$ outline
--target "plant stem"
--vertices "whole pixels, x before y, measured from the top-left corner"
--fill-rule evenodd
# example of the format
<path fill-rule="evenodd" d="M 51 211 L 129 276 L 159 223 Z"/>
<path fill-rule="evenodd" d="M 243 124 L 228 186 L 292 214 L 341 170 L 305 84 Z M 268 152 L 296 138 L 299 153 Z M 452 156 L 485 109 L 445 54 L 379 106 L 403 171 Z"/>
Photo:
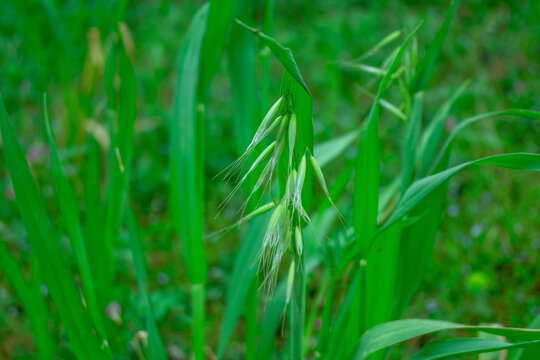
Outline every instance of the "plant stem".
<path fill-rule="evenodd" d="M 193 317 L 193 349 L 196 360 L 201 360 L 205 359 L 205 287 L 204 283 L 191 284 L 192 307 Z"/>
<path fill-rule="evenodd" d="M 306 282 L 304 268 L 304 254 L 301 255 L 295 254 L 294 259 L 295 264 L 293 288 L 290 301 L 290 308 L 289 312 L 290 316 L 290 327 L 291 331 L 290 338 L 290 356 L 291 360 L 299 360 L 303 359 L 303 349 L 305 313 L 306 297 Z"/>

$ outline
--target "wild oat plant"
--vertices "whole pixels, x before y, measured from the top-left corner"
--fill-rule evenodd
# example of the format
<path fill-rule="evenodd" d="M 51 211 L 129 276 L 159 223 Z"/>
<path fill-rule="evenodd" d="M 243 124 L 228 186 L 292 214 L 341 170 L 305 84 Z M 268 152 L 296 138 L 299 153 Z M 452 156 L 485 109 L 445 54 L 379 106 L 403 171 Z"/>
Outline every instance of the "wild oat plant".
<path fill-rule="evenodd" d="M 539 112 L 517 109 L 490 112 L 463 119 L 446 135 L 444 124 L 454 104 L 466 89 L 468 81 L 458 88 L 433 116 L 424 107 L 432 75 L 459 1 L 452 2 L 439 29 L 421 57 L 415 37 L 422 24 L 413 29 L 380 65 L 369 63 L 375 54 L 381 54 L 402 35 L 394 31 L 357 59 L 336 64 L 342 70 L 372 74 L 374 80 L 360 91 L 374 99 L 364 118 L 354 119 L 356 130 L 314 146 L 312 96 L 292 53 L 273 38 L 274 2 L 265 0 L 261 31 L 235 18 L 254 23 L 253 1 L 245 0 L 212 1 L 198 9 L 179 49 L 175 91 L 168 131 L 169 139 L 168 179 L 171 233 L 180 241 L 189 286 L 184 287 L 189 325 L 181 334 L 190 345 L 183 350 L 195 359 L 386 359 L 392 355 L 387 348 L 412 338 L 444 330 L 482 334 L 477 337 L 444 339 L 427 342 L 411 359 L 437 359 L 507 350 L 509 360 L 537 359 L 540 347 L 540 316 L 526 329 L 486 325 L 467 325 L 432 319 L 402 319 L 402 315 L 423 278 L 439 228 L 448 179 L 462 170 L 479 165 L 540 172 L 540 155 L 527 153 L 497 154 L 451 166 L 452 143 L 468 126 L 484 119 L 540 119 Z M 43 115 L 50 152 L 50 173 L 61 222 L 52 221 L 4 104 L 0 102 L 1 145 L 14 189 L 16 202 L 32 248 L 32 276 L 28 280 L 26 268 L 17 261 L 4 241 L 0 241 L 0 268 L 22 302 L 33 336 L 36 359 L 164 359 L 177 356 L 168 350 L 171 339 L 156 316 L 155 303 L 149 291 L 143 239 L 132 204 L 134 150 L 137 92 L 133 39 L 127 25 L 120 21 L 128 3 L 120 1 L 113 23 L 110 51 L 104 62 L 98 30 L 91 28 L 81 90 L 62 70 L 76 68 L 67 54 L 72 46 L 55 2 L 41 1 L 61 52 L 59 66 L 67 123 L 49 122 L 46 99 Z M 207 236 L 205 187 L 214 185 L 205 181 L 205 130 L 209 92 L 223 53 L 227 56 L 228 74 L 232 91 L 234 141 L 240 157 L 224 171 L 226 180 L 235 184 L 219 208 L 222 210 L 238 195 L 244 198 L 236 223 Z M 223 313 L 207 315 L 208 264 L 205 239 L 216 238 L 241 225 L 242 238 L 229 280 Z M 401 120 L 405 128 L 400 175 L 388 184 L 381 181 L 380 110 Z M 122 320 L 117 260 L 120 243 L 126 239 L 142 310 L 127 324 Z M 78 164 L 84 172 L 84 200 L 79 198 L 64 168 L 64 160 L 54 140 L 58 129 L 66 125 L 72 142 L 85 141 L 85 160 Z M 107 104 L 105 111 L 95 113 L 97 120 L 82 119 L 78 99 L 98 98 Z M 277 59 L 283 71 L 278 99 L 270 106 L 270 59 Z M 73 270 L 59 245 L 59 234 L 65 234 L 73 251 Z M 337 170 L 328 186 L 322 170 L 337 159 L 345 168 Z M 244 319 L 239 348 L 230 344 L 240 319 Z M 208 328 L 218 317 L 222 331 L 207 338 Z M 43 283 L 47 285 L 54 307 L 42 296 Z M 385 97 L 391 87 L 399 94 L 396 101 Z M 318 184 L 324 196 L 314 197 L 313 183 Z M 97 84 L 103 74 L 102 95 Z"/>

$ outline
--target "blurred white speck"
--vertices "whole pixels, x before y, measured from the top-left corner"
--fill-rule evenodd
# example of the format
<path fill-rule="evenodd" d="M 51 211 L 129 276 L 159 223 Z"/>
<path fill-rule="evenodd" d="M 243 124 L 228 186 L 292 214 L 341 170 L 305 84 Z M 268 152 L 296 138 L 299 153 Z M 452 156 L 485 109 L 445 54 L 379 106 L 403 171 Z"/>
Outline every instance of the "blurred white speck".
<path fill-rule="evenodd" d="M 48 288 L 46 284 L 42 284 L 40 288 L 41 292 L 44 297 L 48 297 L 49 296 L 49 292 Z"/>
<path fill-rule="evenodd" d="M 459 207 L 455 204 L 449 204 L 447 208 L 447 214 L 449 217 L 454 218 L 458 216 L 459 214 Z"/>
<path fill-rule="evenodd" d="M 19 312 L 17 308 L 13 306 L 9 306 L 7 311 L 10 316 L 14 318 L 16 318 L 18 316 Z"/>
<path fill-rule="evenodd" d="M 483 229 L 482 225 L 478 224 L 475 224 L 471 227 L 470 234 L 473 238 L 477 238 L 478 237 L 483 233 Z"/>
<path fill-rule="evenodd" d="M 486 191 L 481 194 L 480 199 L 483 205 L 486 205 L 491 203 L 492 201 L 492 197 L 490 193 Z"/>
<path fill-rule="evenodd" d="M 223 275 L 223 271 L 221 268 L 217 267 L 211 267 L 209 273 L 210 278 L 215 279 L 220 279 Z"/>
<path fill-rule="evenodd" d="M 467 248 L 471 247 L 473 243 L 472 238 L 469 236 L 464 236 L 461 240 L 462 245 Z"/>
<path fill-rule="evenodd" d="M 528 257 L 527 253 L 524 251 L 522 251 L 517 254 L 516 259 L 518 262 L 522 263 L 526 261 Z"/>
<path fill-rule="evenodd" d="M 157 282 L 161 285 L 165 285 L 169 283 L 170 279 L 168 275 L 162 272 L 161 272 L 157 274 Z"/>
<path fill-rule="evenodd" d="M 175 345 L 169 345 L 167 348 L 167 353 L 169 357 L 173 360 L 179 360 L 186 359 L 188 358 L 186 353 L 179 347 Z"/>
<path fill-rule="evenodd" d="M 436 313 L 438 310 L 438 305 L 436 300 L 432 298 L 430 299 L 428 299 L 426 303 L 426 311 L 430 314 Z"/>
<path fill-rule="evenodd" d="M 223 297 L 223 293 L 220 289 L 216 288 L 212 288 L 207 291 L 207 295 L 208 299 L 212 301 L 216 301 L 222 298 Z"/>

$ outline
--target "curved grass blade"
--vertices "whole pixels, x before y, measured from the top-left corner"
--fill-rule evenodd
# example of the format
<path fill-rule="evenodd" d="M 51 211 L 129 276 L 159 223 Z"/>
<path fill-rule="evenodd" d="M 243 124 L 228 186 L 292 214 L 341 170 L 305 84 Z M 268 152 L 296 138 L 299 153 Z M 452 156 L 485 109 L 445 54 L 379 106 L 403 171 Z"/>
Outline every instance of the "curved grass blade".
<path fill-rule="evenodd" d="M 452 0 L 452 1 L 446 13 L 445 18 L 440 28 L 437 32 L 433 40 L 430 44 L 424 56 L 420 62 L 416 67 L 415 73 L 409 87 L 412 94 L 425 89 L 431 78 L 435 65 L 436 60 L 440 53 L 444 41 L 447 35 L 451 23 L 453 19 L 459 4 L 459 0 Z"/>
<path fill-rule="evenodd" d="M 200 69 L 200 84 L 198 88 L 199 94 L 199 101 L 205 101 L 211 81 L 219 68 L 220 62 L 226 43 L 230 25 L 232 19 L 233 7 L 235 1 L 231 0 L 212 0 L 209 5 L 208 14 L 208 19 L 204 31 L 204 37 L 201 48 Z"/>
<path fill-rule="evenodd" d="M 5 157 L 13 184 L 17 203 L 31 243 L 39 263 L 41 274 L 49 289 L 76 356 L 80 358 L 105 359 L 111 358 L 102 349 L 102 345 L 94 334 L 91 320 L 87 311 L 83 306 L 79 291 L 70 270 L 63 257 L 58 246 L 51 223 L 46 212 L 41 195 L 35 183 L 16 135 L 15 129 L 6 111 L 3 102 L 0 98 L 0 129 Z"/>
<path fill-rule="evenodd" d="M 318 163 L 321 168 L 325 167 L 328 164 L 341 155 L 359 138 L 362 129 L 359 129 L 329 140 L 325 142 L 318 144 L 314 146 L 314 156 Z"/>
<path fill-rule="evenodd" d="M 525 360 L 534 358 L 535 355 L 537 355 L 539 350 L 537 349 L 531 348 L 533 349 L 530 348 L 526 349 L 521 349 L 509 352 L 508 357 L 506 357 L 510 360 Z M 531 329 L 540 329 L 540 315 L 537 315 L 529 325 L 528 328 Z"/>
<path fill-rule="evenodd" d="M 461 170 L 474 165 L 480 165 L 522 170 L 540 171 L 540 155 L 527 153 L 511 153 L 507 154 L 495 155 L 467 162 L 419 180 L 412 184 L 401 199 L 393 213 L 383 227 L 384 230 L 407 214 L 423 199 L 447 180 Z"/>
<path fill-rule="evenodd" d="M 154 360 L 166 360 L 168 358 L 155 318 L 151 299 L 148 292 L 146 262 L 144 252 L 141 246 L 140 231 L 131 207 L 127 207 L 126 216 L 127 225 L 129 233 L 131 251 L 138 287 L 142 297 L 146 308 L 146 329 L 148 333 L 148 344 L 147 359 Z"/>
<path fill-rule="evenodd" d="M 520 109 L 509 109 L 511 110 L 498 111 L 481 114 L 467 118 L 457 124 L 456 126 L 448 136 L 439 153 L 434 163 L 434 167 L 437 167 L 441 160 L 443 156 L 448 155 L 451 143 L 460 132 L 466 127 L 486 118 L 496 118 L 508 115 L 526 118 L 536 120 L 540 120 L 540 112 L 533 111 Z"/>
<path fill-rule="evenodd" d="M 507 328 L 495 326 L 474 326 L 444 321 L 421 319 L 407 319 L 389 322 L 379 325 L 369 330 L 363 335 L 358 344 L 355 356 L 354 358 L 358 360 L 366 359 L 369 355 L 377 351 L 407 340 L 416 337 L 438 331 L 454 329 L 465 329 L 473 331 L 479 331 L 497 335 L 503 336 L 517 340 L 530 341 L 535 341 L 540 340 L 540 330 L 535 330 L 515 328 Z"/>
<path fill-rule="evenodd" d="M 424 132 L 422 136 L 420 148 L 420 168 L 418 172 L 418 177 L 421 178 L 427 175 L 432 167 L 433 161 L 437 150 L 440 145 L 444 130 L 444 124 L 451 109 L 456 100 L 460 97 L 467 87 L 470 81 L 465 81 L 439 109 L 430 123 Z"/>
<path fill-rule="evenodd" d="M 64 224 L 69 235 L 70 242 L 76 258 L 85 300 L 96 329 L 100 337 L 105 340 L 107 339 L 104 323 L 99 308 L 95 292 L 94 282 L 90 268 L 85 245 L 76 196 L 65 173 L 63 165 L 54 140 L 48 116 L 46 97 L 44 95 L 44 115 L 47 135 L 50 151 L 51 170 L 54 189 Z"/>
<path fill-rule="evenodd" d="M 405 52 L 407 47 L 421 24 L 421 22 L 407 37 L 399 48 L 379 86 L 377 93 L 369 114 L 366 126 L 359 141 L 354 183 L 353 204 L 353 223 L 354 231 L 361 256 L 365 258 L 371 239 L 376 232 L 377 226 L 380 179 L 379 119 L 380 105 L 379 101 L 382 97 L 394 72 L 397 68 L 401 59 Z M 351 350 L 362 332 L 367 328 L 365 318 L 367 309 L 365 305 L 366 287 L 366 271 L 361 271 L 354 301 L 352 302 L 346 346 L 347 351 Z"/>
<path fill-rule="evenodd" d="M 232 26 L 227 50 L 229 75 L 233 102 L 234 125 L 237 150 L 238 154 L 242 154 L 244 150 L 250 145 L 252 136 L 257 130 L 260 113 L 257 84 L 257 58 L 256 39 L 242 28 L 238 26 Z M 245 344 L 246 348 L 245 359 L 250 360 L 255 359 L 257 329 L 258 325 L 257 320 L 258 290 L 256 272 L 251 269 L 246 270 L 252 278 L 242 278 L 249 286 L 247 292 L 240 291 L 238 299 L 230 302 L 228 297 L 218 350 L 218 358 L 222 353 L 230 334 L 235 326 L 241 311 L 235 309 L 239 303 L 245 305 Z M 247 211 L 253 211 L 259 202 L 259 194 L 250 197 L 251 191 L 255 187 L 261 172 L 260 168 L 251 173 L 243 184 L 244 195 L 250 199 L 246 205 Z M 233 12 L 235 18 L 240 18 L 252 21 L 253 15 L 253 2 L 249 0 L 235 1 Z M 238 291 L 233 290 L 233 285 L 237 282 L 237 278 L 232 276 L 228 294 Z M 260 152 L 259 146 L 252 151 L 252 157 L 257 157 Z M 245 263 L 237 259 L 234 270 L 236 270 L 237 263 L 245 268 Z M 261 75 L 268 76 L 263 68 Z M 246 284 L 241 283 L 242 291 Z M 243 244 L 249 240 L 244 238 Z M 238 257 L 243 249 L 242 245 Z M 225 330 L 226 325 L 230 330 Z"/>
<path fill-rule="evenodd" d="M 537 354 L 540 349 L 540 340 L 536 340 L 517 343 L 510 343 L 503 341 L 489 339 L 475 338 L 463 338 L 461 339 L 451 339 L 429 342 L 418 352 L 411 357 L 410 360 L 429 360 L 444 359 L 461 355 L 468 355 L 475 354 L 498 351 L 508 349 L 521 349 L 525 348 L 530 349 Z"/>
<path fill-rule="evenodd" d="M 423 105 L 423 93 L 421 92 L 414 96 L 411 114 L 409 120 L 403 158 L 401 177 L 401 193 L 402 195 L 414 179 L 416 164 L 416 154 L 417 144 L 420 133 L 420 129 L 422 117 Z"/>
<path fill-rule="evenodd" d="M 205 358 L 204 346 L 205 342 L 204 338 L 205 316 L 204 312 L 205 294 L 204 288 L 207 277 L 207 268 L 203 232 L 203 188 L 204 184 L 203 143 L 203 106 L 197 107 L 197 98 L 199 79 L 201 48 L 208 15 L 208 3 L 197 12 L 193 19 L 180 51 L 177 68 L 177 76 L 174 103 L 174 108 L 170 131 L 170 157 L 169 161 L 170 183 L 170 201 L 172 221 L 173 226 L 181 242 L 191 284 L 192 305 L 194 322 L 193 327 L 193 351 L 197 360 Z"/>
<path fill-rule="evenodd" d="M 291 50 L 284 47 L 271 37 L 265 34 L 258 29 L 249 26 L 245 24 L 241 21 L 237 19 L 236 22 L 257 36 L 274 54 L 285 68 L 290 75 L 296 80 L 309 95 L 311 95 L 310 91 L 305 83 L 299 70 Z"/>
<path fill-rule="evenodd" d="M 384 93 L 392 75 L 399 63 L 408 45 L 418 29 L 420 25 L 418 25 L 408 36 L 399 49 L 380 84 L 367 121 L 367 124 L 361 136 L 358 148 L 354 189 L 353 211 L 354 215 L 354 226 L 358 241 L 365 244 L 363 254 L 367 249 L 368 241 L 375 232 L 377 224 L 380 167 L 379 140 L 379 101 Z"/>

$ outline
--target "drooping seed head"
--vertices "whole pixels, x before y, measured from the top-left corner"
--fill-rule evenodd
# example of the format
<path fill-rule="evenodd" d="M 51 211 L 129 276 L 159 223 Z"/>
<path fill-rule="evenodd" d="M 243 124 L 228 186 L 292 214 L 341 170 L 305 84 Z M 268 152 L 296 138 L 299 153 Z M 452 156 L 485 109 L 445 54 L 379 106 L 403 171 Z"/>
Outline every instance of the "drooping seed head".
<path fill-rule="evenodd" d="M 272 106 L 263 119 L 252 140 L 246 151 L 252 151 L 253 148 L 260 143 L 264 136 L 263 135 L 267 134 L 267 130 L 268 128 L 280 114 L 282 106 L 285 101 L 284 97 L 280 97 Z"/>
<path fill-rule="evenodd" d="M 286 189 L 285 193 L 284 200 L 286 204 L 292 204 L 295 192 L 296 184 L 297 173 L 296 170 L 292 170 L 292 171 L 289 175 L 287 181 Z"/>
<path fill-rule="evenodd" d="M 259 275 L 262 279 L 262 286 L 268 288 L 271 292 L 275 287 L 279 266 L 283 257 L 290 245 L 291 239 L 291 234 L 290 211 L 285 204 L 281 203 L 275 208 L 269 221 L 265 235 L 263 239 L 261 251 L 259 259 L 259 267 L 258 271 Z"/>
<path fill-rule="evenodd" d="M 323 173 L 320 167 L 313 155 L 310 156 L 310 161 L 312 166 L 314 170 L 315 176 L 317 179 L 327 198 L 334 209 L 337 213 L 342 223 L 346 222 L 343 216 L 339 210 L 338 210 L 333 201 L 329 193 Z"/>
<path fill-rule="evenodd" d="M 286 305 L 287 304 L 288 304 L 290 300 L 292 293 L 294 283 L 295 271 L 295 263 L 294 259 L 291 263 L 289 270 L 287 282 Z"/>
<path fill-rule="evenodd" d="M 261 138 L 264 138 L 275 129 L 276 129 L 283 119 L 283 116 L 280 115 L 275 119 L 265 131 L 262 136 Z"/>
<path fill-rule="evenodd" d="M 324 176 L 320 167 L 316 160 L 313 156 L 310 156 L 310 161 L 315 173 L 315 175 L 325 194 L 329 199 L 330 197 L 329 192 L 325 181 Z"/>
<path fill-rule="evenodd" d="M 299 255 L 301 255 L 303 250 L 303 245 L 302 234 L 301 230 L 297 225 L 295 228 L 295 241 L 296 253 Z"/>
<path fill-rule="evenodd" d="M 273 202 L 271 202 L 261 206 L 248 214 L 239 221 L 239 224 L 244 223 L 252 219 L 269 211 L 275 207 L 277 203 Z"/>
<path fill-rule="evenodd" d="M 291 116 L 289 123 L 288 135 L 289 137 L 289 165 L 291 168 L 292 164 L 292 160 L 294 152 L 295 141 L 296 137 L 296 115 L 294 112 Z"/>
<path fill-rule="evenodd" d="M 301 160 L 298 169 L 295 188 L 293 196 L 293 206 L 304 220 L 308 222 L 309 218 L 306 212 L 303 208 L 302 203 L 302 193 L 303 185 L 305 180 L 306 168 L 306 156 L 304 155 Z"/>
<path fill-rule="evenodd" d="M 241 182 L 245 181 L 245 180 L 249 174 L 253 171 L 262 163 L 267 159 L 270 154 L 274 149 L 277 141 L 273 141 L 270 145 L 265 148 L 253 163 L 249 170 L 248 171 L 244 176 L 241 181 Z"/>

